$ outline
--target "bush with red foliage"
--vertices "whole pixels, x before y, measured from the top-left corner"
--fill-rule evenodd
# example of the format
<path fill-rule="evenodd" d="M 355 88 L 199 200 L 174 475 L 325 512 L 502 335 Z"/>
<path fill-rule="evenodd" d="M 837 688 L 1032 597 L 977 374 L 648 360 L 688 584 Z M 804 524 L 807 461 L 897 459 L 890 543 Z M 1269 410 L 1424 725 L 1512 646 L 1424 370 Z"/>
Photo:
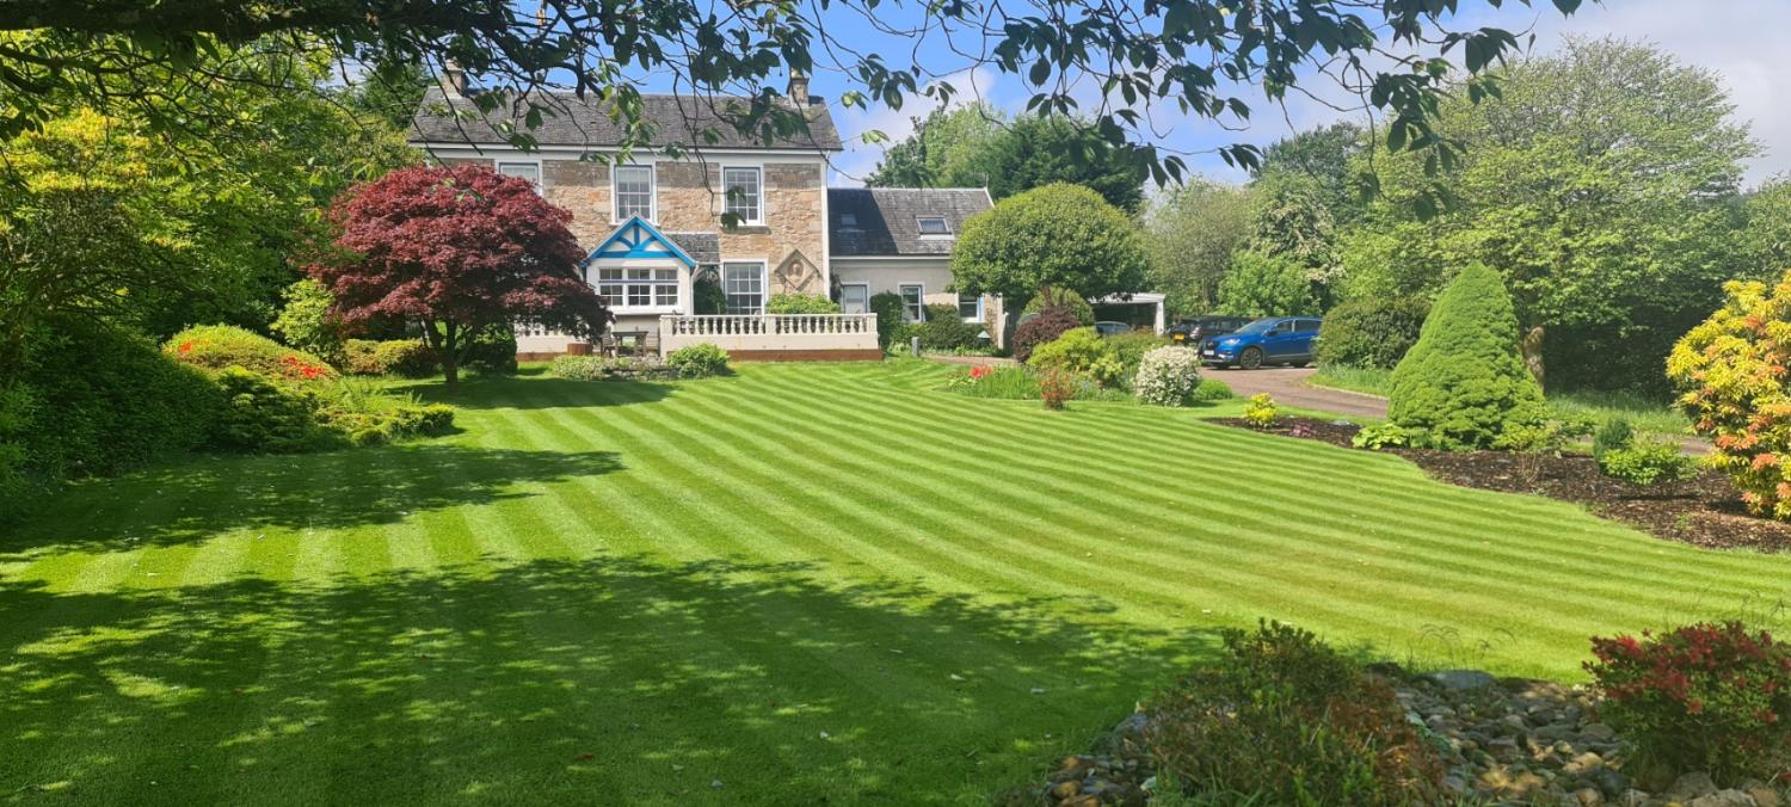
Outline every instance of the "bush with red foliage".
<path fill-rule="evenodd" d="M 1585 664 L 1606 699 L 1600 709 L 1605 719 L 1636 745 L 1638 763 L 1665 778 L 1687 771 L 1707 771 L 1721 783 L 1733 783 L 1748 777 L 1771 778 L 1791 771 L 1791 644 L 1775 642 L 1769 632 L 1751 632 L 1740 622 L 1690 624 L 1663 634 L 1592 639 L 1595 661 Z"/>
<path fill-rule="evenodd" d="M 1039 377 L 1039 394 L 1045 408 L 1052 410 L 1062 410 L 1066 402 L 1076 395 L 1076 379 L 1071 373 L 1058 369 L 1048 369 Z"/>
<path fill-rule="evenodd" d="M 1055 340 L 1064 333 L 1081 325 L 1079 318 L 1073 310 L 1066 306 L 1049 306 L 1040 311 L 1037 316 L 1020 324 L 1013 335 L 1012 356 L 1022 362 L 1027 361 L 1035 347 Z"/>
<path fill-rule="evenodd" d="M 572 214 L 544 200 L 528 180 L 504 176 L 484 165 L 420 166 L 394 171 L 374 182 L 354 187 L 336 200 L 329 214 L 338 231 L 332 255 L 308 268 L 309 273 L 332 293 L 335 314 L 347 325 L 384 318 L 398 318 L 422 324 L 424 337 L 439 357 L 450 384 L 478 333 L 520 322 L 584 336 L 602 331 L 611 317 L 592 287 L 581 278 L 578 265 L 584 255 L 568 226 Z"/>

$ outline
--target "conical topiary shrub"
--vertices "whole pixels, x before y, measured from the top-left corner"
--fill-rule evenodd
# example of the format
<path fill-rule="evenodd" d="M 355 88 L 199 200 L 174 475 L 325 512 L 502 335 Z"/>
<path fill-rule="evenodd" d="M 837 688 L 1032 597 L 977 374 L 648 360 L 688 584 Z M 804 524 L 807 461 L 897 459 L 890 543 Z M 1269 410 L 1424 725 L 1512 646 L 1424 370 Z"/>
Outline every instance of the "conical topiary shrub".
<path fill-rule="evenodd" d="M 1546 415 L 1542 390 L 1521 359 L 1517 344 L 1518 324 L 1510 297 L 1497 272 L 1477 262 L 1464 269 L 1440 296 L 1425 321 L 1418 340 L 1393 372 L 1389 397 L 1389 420 L 1411 431 L 1418 444 L 1449 450 L 1489 448 L 1500 435 L 1513 428 L 1541 425 Z"/>

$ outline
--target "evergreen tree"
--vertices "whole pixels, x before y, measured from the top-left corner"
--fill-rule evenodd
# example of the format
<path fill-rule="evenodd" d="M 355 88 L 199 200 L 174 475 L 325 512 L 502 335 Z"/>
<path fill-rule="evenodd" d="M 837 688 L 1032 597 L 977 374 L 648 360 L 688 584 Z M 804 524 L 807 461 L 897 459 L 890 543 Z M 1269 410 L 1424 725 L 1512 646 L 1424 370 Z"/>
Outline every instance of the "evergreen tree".
<path fill-rule="evenodd" d="M 1518 324 L 1511 298 L 1498 272 L 1478 262 L 1467 266 L 1447 287 L 1425 321 L 1418 341 L 1394 370 L 1389 397 L 1389 419 L 1397 425 L 1414 431 L 1419 444 L 1452 451 L 1489 448 L 1500 435 L 1516 428 L 1539 425 L 1546 417 L 1542 390 L 1525 365 L 1517 346 Z"/>

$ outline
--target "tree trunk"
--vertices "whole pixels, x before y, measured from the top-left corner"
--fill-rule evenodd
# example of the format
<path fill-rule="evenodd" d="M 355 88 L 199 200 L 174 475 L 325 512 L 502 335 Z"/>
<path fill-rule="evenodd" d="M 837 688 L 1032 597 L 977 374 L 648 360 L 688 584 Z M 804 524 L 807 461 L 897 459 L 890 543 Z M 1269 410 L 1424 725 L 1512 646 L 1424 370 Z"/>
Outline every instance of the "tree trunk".
<path fill-rule="evenodd" d="M 450 320 L 444 323 L 444 330 L 443 347 L 440 352 L 443 366 L 445 383 L 451 387 L 456 385 L 458 380 L 458 330 L 454 321 Z"/>
<path fill-rule="evenodd" d="M 1546 389 L 1543 349 L 1545 330 L 1543 325 L 1535 325 L 1524 331 L 1520 339 L 1520 350 L 1527 368 L 1536 380 L 1538 384 Z"/>

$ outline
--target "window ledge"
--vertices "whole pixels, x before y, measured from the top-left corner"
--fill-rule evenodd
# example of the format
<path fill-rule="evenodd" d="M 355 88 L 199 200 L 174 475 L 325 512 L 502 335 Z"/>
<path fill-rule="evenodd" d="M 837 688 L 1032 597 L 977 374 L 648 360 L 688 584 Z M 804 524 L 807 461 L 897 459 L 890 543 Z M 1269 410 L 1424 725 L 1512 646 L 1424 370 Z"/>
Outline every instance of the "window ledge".
<path fill-rule="evenodd" d="M 721 234 L 771 234 L 771 229 L 768 225 L 762 224 L 742 224 L 734 227 L 728 227 L 724 225 L 721 229 Z"/>

